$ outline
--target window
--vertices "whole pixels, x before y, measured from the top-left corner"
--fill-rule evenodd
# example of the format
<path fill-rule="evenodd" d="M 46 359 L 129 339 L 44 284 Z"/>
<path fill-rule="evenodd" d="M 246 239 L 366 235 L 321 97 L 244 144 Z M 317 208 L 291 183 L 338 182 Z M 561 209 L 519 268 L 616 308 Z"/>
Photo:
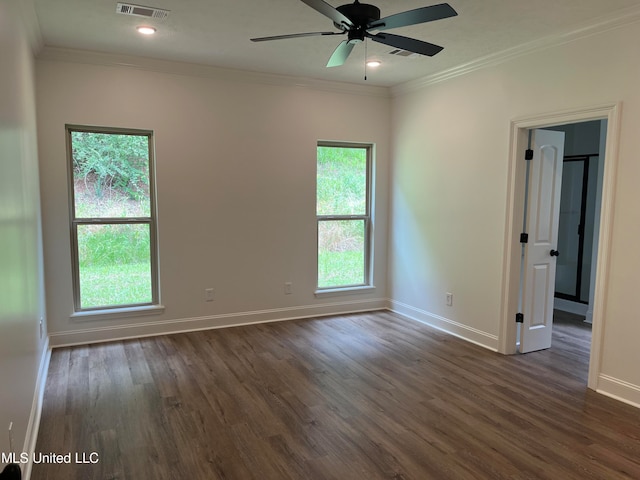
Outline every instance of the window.
<path fill-rule="evenodd" d="M 371 145 L 319 143 L 317 149 L 317 188 L 316 211 L 317 216 L 318 268 L 317 286 L 319 290 L 363 286 L 370 285 L 371 189 Z"/>
<path fill-rule="evenodd" d="M 71 220 L 74 285 L 74 304 L 76 312 L 158 304 L 156 231 L 153 162 L 153 137 L 150 131 L 67 126 L 67 140 L 70 169 Z"/>

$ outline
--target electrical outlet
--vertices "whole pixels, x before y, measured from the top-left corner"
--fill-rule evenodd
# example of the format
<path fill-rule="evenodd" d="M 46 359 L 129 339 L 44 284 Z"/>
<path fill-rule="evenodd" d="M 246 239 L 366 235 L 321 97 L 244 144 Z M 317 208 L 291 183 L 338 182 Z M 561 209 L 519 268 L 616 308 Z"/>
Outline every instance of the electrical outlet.
<path fill-rule="evenodd" d="M 285 282 L 284 287 L 284 293 L 287 295 L 292 294 L 292 282 Z"/>
<path fill-rule="evenodd" d="M 204 291 L 204 298 L 206 302 L 213 302 L 214 300 L 214 289 L 212 288 L 206 288 Z"/>
<path fill-rule="evenodd" d="M 453 294 L 448 292 L 446 294 L 446 305 L 448 306 L 452 306 L 453 304 Z"/>

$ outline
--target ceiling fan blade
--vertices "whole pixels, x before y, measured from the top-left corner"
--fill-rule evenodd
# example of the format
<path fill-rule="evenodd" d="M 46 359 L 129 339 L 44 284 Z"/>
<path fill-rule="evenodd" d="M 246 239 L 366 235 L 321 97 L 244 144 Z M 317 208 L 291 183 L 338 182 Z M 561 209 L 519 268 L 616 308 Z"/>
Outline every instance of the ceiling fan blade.
<path fill-rule="evenodd" d="M 438 4 L 439 5 L 428 6 L 392 15 L 373 21 L 367 25 L 367 29 L 385 30 L 438 20 L 458 15 L 457 13 L 448 3 Z"/>
<path fill-rule="evenodd" d="M 353 49 L 355 44 L 346 40 L 345 40 L 340 43 L 331 56 L 326 66 L 327 67 L 334 67 L 343 65 Z"/>
<path fill-rule="evenodd" d="M 402 36 L 385 33 L 380 33 L 375 35 L 367 34 L 373 41 L 387 45 L 404 50 L 428 56 L 433 56 L 443 50 L 443 47 L 419 40 Z"/>
<path fill-rule="evenodd" d="M 262 37 L 255 38 L 249 39 L 254 42 L 259 42 L 275 40 L 285 39 L 306 37 L 317 36 L 342 35 L 346 32 L 313 32 L 292 34 Z"/>
<path fill-rule="evenodd" d="M 309 6 L 332 20 L 336 25 L 345 27 L 346 28 L 354 26 L 353 22 L 347 17 L 339 11 L 329 4 L 321 0 L 300 0 Z"/>

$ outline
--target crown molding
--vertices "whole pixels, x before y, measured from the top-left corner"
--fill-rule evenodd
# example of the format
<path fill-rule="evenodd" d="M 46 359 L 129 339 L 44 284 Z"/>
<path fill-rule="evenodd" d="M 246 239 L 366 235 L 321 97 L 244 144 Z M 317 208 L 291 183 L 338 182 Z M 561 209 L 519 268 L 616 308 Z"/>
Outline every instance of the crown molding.
<path fill-rule="evenodd" d="M 461 65 L 440 72 L 403 83 L 391 87 L 391 96 L 395 97 L 420 90 L 425 87 L 479 70 L 501 64 L 516 58 L 591 36 L 603 33 L 613 29 L 640 22 L 640 6 L 633 6 L 615 12 L 568 31 L 551 35 L 489 55 L 482 57 Z"/>
<path fill-rule="evenodd" d="M 295 87 L 328 92 L 388 98 L 391 96 L 389 87 L 367 86 L 342 82 L 334 82 L 310 78 L 232 69 L 200 64 L 181 62 L 134 56 L 67 48 L 44 46 L 36 57 L 38 61 L 61 62 L 113 67 L 129 68 L 160 73 L 209 78 L 234 82 L 240 82 L 288 87 Z"/>

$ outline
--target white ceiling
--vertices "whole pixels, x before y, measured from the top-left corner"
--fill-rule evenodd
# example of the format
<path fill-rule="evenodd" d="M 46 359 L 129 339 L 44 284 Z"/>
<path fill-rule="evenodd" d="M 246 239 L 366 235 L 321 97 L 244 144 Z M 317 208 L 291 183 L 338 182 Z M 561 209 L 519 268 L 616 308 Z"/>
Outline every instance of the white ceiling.
<path fill-rule="evenodd" d="M 249 38 L 293 33 L 334 30 L 331 21 L 299 0 L 135 0 L 130 3 L 171 10 L 168 18 L 160 20 L 116 14 L 116 0 L 34 0 L 41 34 L 45 46 L 99 51 L 247 70 L 353 83 L 364 83 L 364 44 L 358 44 L 342 67 L 324 68 L 327 60 L 343 36 L 312 37 L 255 43 Z M 393 48 L 367 41 L 368 58 L 382 60 L 382 67 L 368 70 L 367 85 L 392 86 L 434 74 L 546 37 L 570 32 L 598 23 L 604 19 L 638 12 L 639 0 L 448 0 L 449 4 L 458 12 L 459 16 L 388 32 L 416 38 L 443 46 L 444 50 L 436 56 L 407 58 L 388 55 Z M 382 16 L 438 3 L 442 0 L 367 0 L 381 9 Z M 157 35 L 145 38 L 134 30 L 140 23 L 157 27 Z M 348 2 L 344 0 L 327 0 L 334 7 Z"/>

